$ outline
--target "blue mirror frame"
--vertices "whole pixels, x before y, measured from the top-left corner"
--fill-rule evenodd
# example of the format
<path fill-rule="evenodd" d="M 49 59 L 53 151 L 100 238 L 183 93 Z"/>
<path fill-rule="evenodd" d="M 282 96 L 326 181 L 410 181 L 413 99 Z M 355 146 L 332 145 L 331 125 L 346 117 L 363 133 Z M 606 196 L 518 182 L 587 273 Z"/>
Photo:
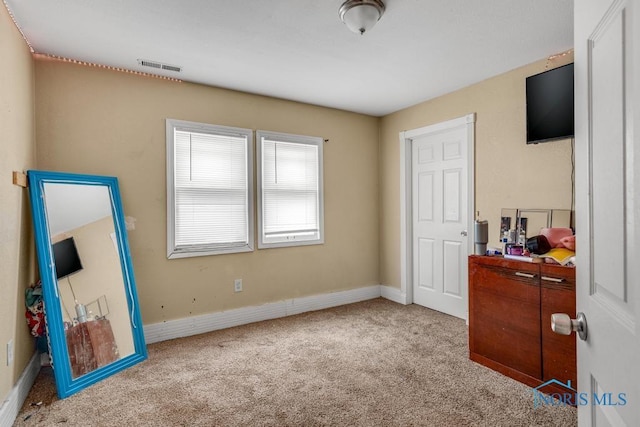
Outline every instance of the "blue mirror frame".
<path fill-rule="evenodd" d="M 27 172 L 29 183 L 29 190 L 40 274 L 42 283 L 46 325 L 49 343 L 49 348 L 55 379 L 57 393 L 60 398 L 65 398 L 101 380 L 147 359 L 147 353 L 133 270 L 117 177 L 87 175 L 35 170 L 31 170 Z M 96 186 L 102 186 L 107 188 L 110 196 L 111 212 L 114 223 L 115 242 L 119 256 L 133 342 L 133 352 L 110 363 L 74 378 L 70 366 L 70 357 L 66 338 L 57 279 L 45 197 L 45 183 Z"/>

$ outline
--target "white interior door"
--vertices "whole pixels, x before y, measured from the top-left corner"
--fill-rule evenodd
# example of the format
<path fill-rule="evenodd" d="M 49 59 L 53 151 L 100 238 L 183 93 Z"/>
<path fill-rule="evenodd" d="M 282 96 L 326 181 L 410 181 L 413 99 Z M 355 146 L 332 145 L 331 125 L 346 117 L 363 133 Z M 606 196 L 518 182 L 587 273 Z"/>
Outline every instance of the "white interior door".
<path fill-rule="evenodd" d="M 575 19 L 576 167 L 577 310 L 585 314 L 588 328 L 587 341 L 578 340 L 578 416 L 580 425 L 640 426 L 640 253 L 640 163 L 640 128 L 639 59 L 640 31 L 639 6 L 636 0 L 581 0 L 575 2 Z"/>
<path fill-rule="evenodd" d="M 411 147 L 412 217 L 413 287 L 413 302 L 463 319 L 467 319 L 467 262 L 470 225 L 469 216 L 469 138 L 473 136 L 469 129 L 473 124 L 462 118 L 412 131 L 410 135 Z"/>

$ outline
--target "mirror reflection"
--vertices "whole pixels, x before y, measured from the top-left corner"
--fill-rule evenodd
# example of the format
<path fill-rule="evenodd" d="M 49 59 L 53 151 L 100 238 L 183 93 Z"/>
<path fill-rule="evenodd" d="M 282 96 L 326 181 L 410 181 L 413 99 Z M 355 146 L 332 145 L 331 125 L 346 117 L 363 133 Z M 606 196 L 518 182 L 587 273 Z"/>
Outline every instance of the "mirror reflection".
<path fill-rule="evenodd" d="M 571 210 L 565 209 L 530 209 L 502 208 L 500 222 L 500 242 L 524 244 L 528 238 L 539 235 L 542 229 L 551 227 L 562 228 L 571 228 Z"/>
<path fill-rule="evenodd" d="M 527 239 L 540 234 L 540 232 L 543 228 L 547 228 L 551 226 L 551 210 L 547 209 L 523 209 L 518 211 L 518 218 L 516 223 L 518 232 L 517 231 L 517 236 L 521 236 L 517 243 L 524 245 Z"/>
<path fill-rule="evenodd" d="M 72 378 L 78 377 L 133 353 L 135 349 L 129 321 L 125 289 L 121 268 L 108 188 L 104 186 L 52 183 L 44 183 L 44 190 L 47 220 L 52 244 L 62 316 Z"/>

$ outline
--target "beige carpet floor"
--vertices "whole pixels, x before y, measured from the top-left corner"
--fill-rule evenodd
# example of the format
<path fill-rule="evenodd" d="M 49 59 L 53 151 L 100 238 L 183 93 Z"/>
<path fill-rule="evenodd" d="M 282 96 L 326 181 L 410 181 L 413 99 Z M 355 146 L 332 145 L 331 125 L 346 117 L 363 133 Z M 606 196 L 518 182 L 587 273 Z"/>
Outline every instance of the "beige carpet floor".
<path fill-rule="evenodd" d="M 397 426 L 572 426 L 577 424 L 575 407 L 533 407 L 533 391 L 528 387 L 468 360 L 467 329 L 464 321 L 416 305 L 404 306 L 382 299 L 375 300 L 148 345 L 148 360 L 63 400 L 56 399 L 51 369 L 43 368 L 16 421 L 15 426 Z M 30 404 L 43 401 L 39 407 Z"/>

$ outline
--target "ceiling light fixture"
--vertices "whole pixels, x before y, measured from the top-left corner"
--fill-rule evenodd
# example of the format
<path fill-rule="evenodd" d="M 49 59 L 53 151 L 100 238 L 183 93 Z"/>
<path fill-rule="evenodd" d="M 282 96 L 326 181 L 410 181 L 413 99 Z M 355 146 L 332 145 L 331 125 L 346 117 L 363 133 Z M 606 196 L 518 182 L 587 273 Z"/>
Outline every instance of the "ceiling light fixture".
<path fill-rule="evenodd" d="M 340 18 L 352 32 L 362 34 L 371 29 L 381 17 L 385 10 L 385 4 L 380 0 L 347 0 L 340 6 L 339 13 Z"/>

